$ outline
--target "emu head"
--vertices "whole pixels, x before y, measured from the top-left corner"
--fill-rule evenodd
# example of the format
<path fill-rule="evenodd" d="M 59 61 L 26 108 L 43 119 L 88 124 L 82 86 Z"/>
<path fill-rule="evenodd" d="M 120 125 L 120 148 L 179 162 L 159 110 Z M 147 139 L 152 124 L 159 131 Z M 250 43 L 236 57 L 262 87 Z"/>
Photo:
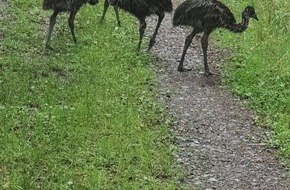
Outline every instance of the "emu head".
<path fill-rule="evenodd" d="M 259 20 L 255 12 L 255 9 L 251 6 L 247 6 L 244 10 L 242 15 L 244 16 L 242 17 L 248 18 L 246 19 L 251 18 L 252 18 L 258 21 Z"/>
<path fill-rule="evenodd" d="M 89 0 L 88 3 L 92 5 L 94 5 L 98 3 L 100 1 L 98 0 Z"/>

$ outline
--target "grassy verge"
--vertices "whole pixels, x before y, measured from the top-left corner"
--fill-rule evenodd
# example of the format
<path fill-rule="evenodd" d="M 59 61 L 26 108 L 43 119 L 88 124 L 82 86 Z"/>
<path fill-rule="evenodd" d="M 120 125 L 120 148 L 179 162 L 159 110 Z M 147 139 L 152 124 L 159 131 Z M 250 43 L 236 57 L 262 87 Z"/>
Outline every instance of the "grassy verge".
<path fill-rule="evenodd" d="M 233 92 L 243 97 L 249 106 L 257 112 L 258 116 L 256 120 L 259 125 L 269 127 L 273 132 L 269 141 L 270 145 L 277 148 L 282 161 L 286 167 L 290 167 L 290 73 L 290 45 L 290 15 L 289 13 L 290 5 L 289 1 L 265 0 L 249 1 L 245 0 L 241 1 L 237 1 L 223 0 L 235 14 L 238 21 L 241 20 L 241 12 L 246 5 L 251 5 L 255 7 L 259 20 L 258 22 L 251 20 L 248 30 L 242 34 L 234 34 L 224 31 L 218 34 L 221 40 L 221 46 L 226 48 L 233 49 L 234 53 L 230 60 L 230 64 L 225 64 L 224 71 L 225 80 Z"/>
<path fill-rule="evenodd" d="M 176 174 L 171 155 L 171 146 L 168 141 L 167 126 L 162 107 L 155 102 L 156 92 L 154 86 L 154 75 L 150 70 L 148 64 L 150 58 L 144 54 L 137 55 L 135 51 L 138 38 L 138 30 L 133 19 L 121 14 L 123 28 L 118 30 L 114 29 L 116 25 L 114 15 L 110 10 L 102 27 L 98 27 L 98 23 L 102 9 L 101 3 L 96 7 L 86 5 L 79 12 L 76 19 L 76 35 L 78 42 L 77 46 L 73 44 L 67 23 L 68 14 L 63 14 L 58 18 L 51 44 L 56 50 L 48 51 L 44 49 L 47 20 L 51 13 L 42 11 L 40 1 L 28 0 L 9 1 L 9 8 L 1 9 L 6 17 L 0 24 L 4 38 L 1 42 L 0 55 L 0 189 L 176 189 Z"/>

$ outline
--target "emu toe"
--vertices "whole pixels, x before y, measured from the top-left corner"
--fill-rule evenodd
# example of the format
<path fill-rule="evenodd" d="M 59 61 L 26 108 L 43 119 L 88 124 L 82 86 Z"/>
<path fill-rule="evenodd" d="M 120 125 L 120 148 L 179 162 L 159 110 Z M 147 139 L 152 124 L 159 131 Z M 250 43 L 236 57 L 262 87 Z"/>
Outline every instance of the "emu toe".
<path fill-rule="evenodd" d="M 218 74 L 208 71 L 206 71 L 204 72 L 205 76 L 211 76 L 216 75 Z"/>
<path fill-rule="evenodd" d="M 182 67 L 178 67 L 178 71 L 181 72 L 193 71 L 192 70 L 192 69 Z"/>
<path fill-rule="evenodd" d="M 47 50 L 53 50 L 53 49 L 50 44 L 46 44 L 46 46 L 45 46 Z"/>
<path fill-rule="evenodd" d="M 117 25 L 120 29 L 121 25 L 121 22 L 119 21 L 117 21 Z"/>
<path fill-rule="evenodd" d="M 103 20 L 100 20 L 98 24 L 100 26 L 104 25 L 103 24 Z"/>

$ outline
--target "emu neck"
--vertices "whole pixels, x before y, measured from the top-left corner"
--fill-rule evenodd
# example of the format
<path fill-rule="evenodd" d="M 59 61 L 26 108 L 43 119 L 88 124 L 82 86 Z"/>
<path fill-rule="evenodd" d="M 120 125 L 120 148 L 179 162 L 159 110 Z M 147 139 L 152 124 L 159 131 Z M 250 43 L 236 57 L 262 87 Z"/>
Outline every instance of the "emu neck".
<path fill-rule="evenodd" d="M 243 16 L 242 17 L 242 21 L 241 23 L 237 23 L 230 25 L 226 26 L 226 28 L 235 33 L 240 33 L 245 31 L 248 27 L 249 22 L 249 18 L 247 18 Z"/>

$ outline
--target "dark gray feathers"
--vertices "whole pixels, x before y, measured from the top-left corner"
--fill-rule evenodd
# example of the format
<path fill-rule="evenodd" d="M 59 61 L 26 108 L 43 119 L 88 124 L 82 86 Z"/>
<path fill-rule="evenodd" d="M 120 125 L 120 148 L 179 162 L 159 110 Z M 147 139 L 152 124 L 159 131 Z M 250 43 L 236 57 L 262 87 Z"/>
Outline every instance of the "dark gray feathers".
<path fill-rule="evenodd" d="M 76 8 L 78 9 L 79 8 L 84 4 L 89 3 L 93 5 L 99 2 L 97 1 L 99 0 L 44 0 L 43 3 L 43 9 L 46 10 L 50 9 L 54 10 L 63 11 L 71 11 Z"/>
<path fill-rule="evenodd" d="M 173 19 L 173 26 L 183 25 L 194 26 L 197 30 L 201 31 L 205 28 L 211 28 L 224 27 L 222 26 L 237 23 L 233 15 L 229 9 L 225 5 L 218 1 L 214 0 L 187 0 L 180 4 L 175 11 Z"/>
<path fill-rule="evenodd" d="M 109 0 L 110 4 L 114 6 L 116 6 L 134 15 L 135 16 L 139 19 L 144 18 L 153 14 L 164 12 L 172 12 L 173 10 L 173 8 L 171 0 Z"/>
<path fill-rule="evenodd" d="M 202 51 L 203 49 L 204 63 L 205 75 L 210 75 L 214 74 L 209 71 L 207 60 L 208 39 L 211 32 L 218 28 L 225 28 L 233 32 L 238 33 L 245 31 L 247 28 L 249 23 L 249 19 L 252 18 L 258 20 L 258 18 L 253 7 L 247 6 L 242 13 L 242 19 L 241 23 L 237 23 L 233 15 L 229 9 L 222 3 L 216 0 L 186 0 L 180 5 L 176 8 L 173 18 L 173 25 L 176 26 L 183 25 L 187 25 L 192 27 L 192 31 L 186 38 L 180 62 L 178 67 L 178 71 L 182 72 L 190 70 L 183 67 L 183 64 L 185 57 L 186 52 L 196 34 L 203 32 L 203 35 L 201 39 Z"/>

